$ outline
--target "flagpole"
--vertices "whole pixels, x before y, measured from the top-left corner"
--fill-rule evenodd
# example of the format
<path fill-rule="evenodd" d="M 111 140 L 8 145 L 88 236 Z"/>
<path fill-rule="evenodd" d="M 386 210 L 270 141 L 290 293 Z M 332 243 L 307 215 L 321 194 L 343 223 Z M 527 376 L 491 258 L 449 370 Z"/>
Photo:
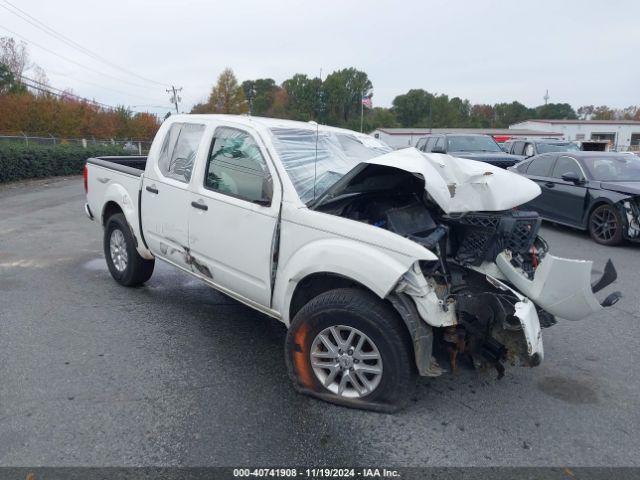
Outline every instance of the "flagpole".
<path fill-rule="evenodd" d="M 361 114 L 360 131 L 362 134 L 363 130 L 363 121 L 364 103 L 364 92 L 365 94 L 364 90 L 361 95 L 361 102 L 360 100 L 361 106 Z"/>

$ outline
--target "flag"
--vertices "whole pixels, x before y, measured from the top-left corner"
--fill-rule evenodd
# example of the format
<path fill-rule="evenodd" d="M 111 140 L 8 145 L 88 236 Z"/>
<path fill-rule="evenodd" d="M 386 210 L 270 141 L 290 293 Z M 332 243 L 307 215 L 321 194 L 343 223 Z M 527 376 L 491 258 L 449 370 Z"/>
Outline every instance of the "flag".
<path fill-rule="evenodd" d="M 366 96 L 368 97 L 362 97 L 362 105 L 370 109 L 374 108 L 373 107 L 372 104 L 372 100 L 371 96 Z"/>

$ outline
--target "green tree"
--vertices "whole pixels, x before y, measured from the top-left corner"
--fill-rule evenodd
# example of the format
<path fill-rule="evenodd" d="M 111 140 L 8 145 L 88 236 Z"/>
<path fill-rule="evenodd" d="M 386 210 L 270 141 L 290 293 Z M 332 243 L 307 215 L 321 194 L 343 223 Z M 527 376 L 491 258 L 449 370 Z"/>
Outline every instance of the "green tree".
<path fill-rule="evenodd" d="M 421 126 L 428 127 L 429 125 L 430 110 L 434 96 L 430 93 L 422 89 L 411 89 L 405 94 L 399 95 L 395 97 L 392 103 L 394 113 L 399 124 L 403 127 L 417 127 Z"/>
<path fill-rule="evenodd" d="M 567 103 L 548 103 L 548 104 L 535 107 L 535 117 L 541 119 L 578 119 L 577 115 L 574 109 Z"/>
<path fill-rule="evenodd" d="M 318 118 L 321 108 L 322 82 L 318 77 L 310 78 L 303 74 L 295 74 L 294 76 L 286 80 L 282 83 L 282 87 L 286 93 L 288 116 L 293 119 L 307 121 Z"/>
<path fill-rule="evenodd" d="M 505 128 L 512 124 L 527 120 L 535 117 L 534 110 L 527 107 L 519 102 L 515 101 L 510 103 L 500 103 L 494 105 L 495 117 L 495 127 L 501 128 Z"/>
<path fill-rule="evenodd" d="M 351 67 L 333 72 L 328 76 L 323 83 L 322 88 L 327 109 L 327 122 L 336 125 L 345 125 L 351 120 L 359 119 L 361 111 L 361 101 L 364 96 L 370 95 L 373 87 L 366 73 Z"/>
<path fill-rule="evenodd" d="M 20 83 L 16 81 L 15 77 L 9 68 L 4 63 L 0 63 L 0 94 L 17 93 L 26 92 L 26 88 Z"/>
<path fill-rule="evenodd" d="M 248 80 L 242 82 L 241 86 L 247 101 L 250 101 L 252 108 L 252 114 L 258 116 L 266 116 L 273 106 L 277 92 L 280 88 L 273 79 L 269 78 L 264 79 Z"/>

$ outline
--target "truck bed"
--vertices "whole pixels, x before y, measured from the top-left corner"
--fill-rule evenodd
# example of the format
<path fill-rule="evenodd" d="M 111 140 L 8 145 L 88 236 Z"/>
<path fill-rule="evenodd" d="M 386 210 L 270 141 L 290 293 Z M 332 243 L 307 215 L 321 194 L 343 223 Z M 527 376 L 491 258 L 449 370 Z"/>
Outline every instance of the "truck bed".
<path fill-rule="evenodd" d="M 104 156 L 102 157 L 94 157 L 87 159 L 87 163 L 97 165 L 109 169 L 136 176 L 141 176 L 145 169 L 147 160 L 147 156 Z"/>

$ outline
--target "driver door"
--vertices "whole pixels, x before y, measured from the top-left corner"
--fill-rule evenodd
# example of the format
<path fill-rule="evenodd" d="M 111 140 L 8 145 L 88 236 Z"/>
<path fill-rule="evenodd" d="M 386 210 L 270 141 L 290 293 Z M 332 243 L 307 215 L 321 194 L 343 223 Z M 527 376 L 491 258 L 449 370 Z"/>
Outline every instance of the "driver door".
<path fill-rule="evenodd" d="M 252 132 L 240 128 L 221 126 L 214 131 L 209 150 L 203 169 L 192 187 L 191 200 L 188 218 L 189 228 L 189 243 L 197 272 L 222 290 L 242 297 L 265 307 L 269 307 L 271 302 L 272 264 L 276 228 L 280 211 L 281 191 L 277 177 L 267 159 L 266 150 Z"/>

